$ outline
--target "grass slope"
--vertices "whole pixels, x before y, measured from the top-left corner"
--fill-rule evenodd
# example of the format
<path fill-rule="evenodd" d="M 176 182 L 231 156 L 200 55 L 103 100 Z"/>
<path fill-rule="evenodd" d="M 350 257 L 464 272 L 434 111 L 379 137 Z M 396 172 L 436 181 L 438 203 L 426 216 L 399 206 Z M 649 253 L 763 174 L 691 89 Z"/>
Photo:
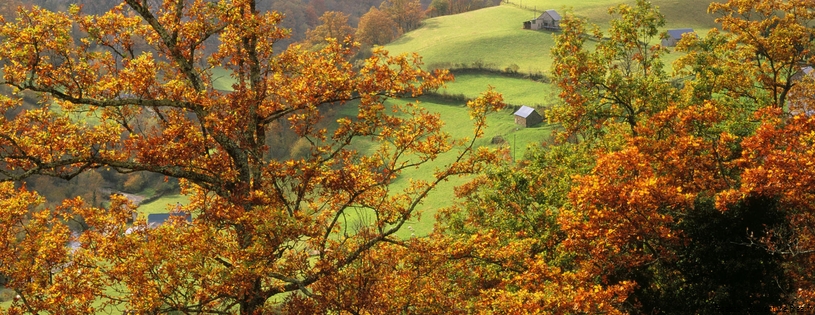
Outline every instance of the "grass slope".
<path fill-rule="evenodd" d="M 475 62 L 483 62 L 490 66 L 502 69 L 514 64 L 518 65 L 521 72 L 532 73 L 545 72 L 549 67 L 548 59 L 549 49 L 554 43 L 551 32 L 523 31 L 522 26 L 523 21 L 528 20 L 530 14 L 525 10 L 512 6 L 502 5 L 455 15 L 438 17 L 426 20 L 421 28 L 408 33 L 384 47 L 393 53 L 416 52 L 423 56 L 425 63 L 430 67 L 449 67 L 450 63 L 458 63 L 471 64 Z"/>
<path fill-rule="evenodd" d="M 568 11 L 572 11 L 577 16 L 587 19 L 591 22 L 597 24 L 606 25 L 611 18 L 608 14 L 608 8 L 624 3 L 631 5 L 635 4 L 636 0 L 583 0 L 579 1 L 569 0 L 510 0 L 508 5 L 522 7 L 529 11 L 539 13 L 545 10 L 554 9 L 563 14 Z M 707 14 L 707 9 L 712 0 L 650 0 L 666 17 L 666 28 L 692 28 L 705 30 L 715 27 L 714 16 Z"/>
<path fill-rule="evenodd" d="M 611 17 L 608 13 L 608 8 L 621 3 L 635 4 L 635 1 L 605 0 L 574 1 L 570 0 L 510 0 L 511 3 L 455 15 L 427 19 L 419 29 L 410 32 L 384 47 L 393 53 L 418 52 L 429 67 L 449 67 L 461 64 L 470 65 L 479 62 L 493 68 L 502 69 L 514 64 L 519 66 L 520 73 L 547 73 L 551 64 L 550 50 L 554 43 L 553 36 L 556 32 L 523 30 L 522 26 L 523 22 L 534 18 L 546 9 L 555 9 L 563 15 L 569 11 L 598 25 L 602 28 L 606 28 Z M 706 14 L 710 0 L 652 0 L 653 4 L 659 7 L 661 12 L 665 15 L 667 24 L 665 30 L 675 28 L 695 28 L 702 36 L 711 28 L 716 26 L 714 15 Z"/>
<path fill-rule="evenodd" d="M 142 214 L 146 215 L 148 214 L 161 213 L 165 213 L 169 212 L 178 204 L 185 205 L 189 203 L 189 197 L 182 195 L 168 195 L 147 203 L 139 205 L 138 210 Z"/>
<path fill-rule="evenodd" d="M 510 149 L 518 158 L 522 155 L 528 145 L 537 144 L 548 140 L 553 127 L 543 124 L 530 128 L 519 128 L 514 122 L 514 117 L 510 109 L 488 115 L 488 127 L 485 131 L 484 137 L 476 141 L 475 146 L 497 147 L 489 143 L 493 136 L 501 136 L 507 140 Z M 469 179 L 465 177 L 456 177 L 442 183 L 428 195 L 419 209 L 421 213 L 420 219 L 414 219 L 397 234 L 401 237 L 410 237 L 413 233 L 417 236 L 425 235 L 432 231 L 436 213 L 442 208 L 452 206 L 455 198 L 452 197 L 454 187 L 466 183 Z M 454 138 L 472 138 L 473 130 L 469 114 L 464 104 L 449 101 L 436 97 L 422 97 L 419 101 L 422 106 L 431 112 L 438 113 L 445 123 L 443 130 L 447 132 Z M 411 180 L 432 180 L 434 170 L 443 167 L 453 161 L 458 150 L 442 155 L 437 159 L 418 168 L 405 170 L 390 186 L 392 191 L 401 191 L 409 186 Z M 352 227 L 356 224 L 365 222 L 369 215 L 363 210 L 356 213 L 350 213 L 346 224 Z M 350 104 L 341 109 L 340 116 L 355 117 L 358 110 Z M 364 153 L 369 150 L 374 150 L 376 146 L 369 146 L 365 143 L 355 143 L 354 146 L 358 147 Z M 404 103 L 408 101 L 400 100 L 389 103 Z"/>
<path fill-rule="evenodd" d="M 455 75 L 455 81 L 448 83 L 446 88 L 439 91 L 439 93 L 453 95 L 463 95 L 472 98 L 477 96 L 491 86 L 497 91 L 501 92 L 507 104 L 518 105 L 549 106 L 554 104 L 557 99 L 557 95 L 551 84 L 544 83 L 525 79 L 503 76 L 488 72 L 480 71 L 457 71 Z"/>

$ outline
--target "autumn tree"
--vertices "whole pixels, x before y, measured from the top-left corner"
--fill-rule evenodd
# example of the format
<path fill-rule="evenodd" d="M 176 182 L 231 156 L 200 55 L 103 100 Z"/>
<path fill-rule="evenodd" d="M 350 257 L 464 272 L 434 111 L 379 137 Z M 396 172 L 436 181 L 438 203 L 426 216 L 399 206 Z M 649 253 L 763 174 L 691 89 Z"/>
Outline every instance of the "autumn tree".
<path fill-rule="evenodd" d="M 677 49 L 685 54 L 675 66 L 684 82 L 683 90 L 667 91 L 672 96 L 664 101 L 650 98 L 661 88 L 639 90 L 617 84 L 612 92 L 583 83 L 599 77 L 608 80 L 617 76 L 595 57 L 605 55 L 603 42 L 593 54 L 583 49 L 584 42 L 566 30 L 558 43 L 556 53 L 556 67 L 565 74 L 560 81 L 565 103 L 581 105 L 621 90 L 653 107 L 643 110 L 634 123 L 618 117 L 629 129 L 588 120 L 576 130 L 595 127 L 623 142 L 597 150 L 597 164 L 588 174 L 577 176 L 569 195 L 570 201 L 558 215 L 559 226 L 566 235 L 561 244 L 582 271 L 597 275 L 604 287 L 633 281 L 637 286 L 628 294 L 624 311 L 645 313 L 703 311 L 769 312 L 787 306 L 799 306 L 812 301 L 810 238 L 810 194 L 800 190 L 810 186 L 808 138 L 812 90 L 809 78 L 788 80 L 794 73 L 784 52 L 806 53 L 805 48 L 811 37 L 794 25 L 806 19 L 807 11 L 796 21 L 794 12 L 805 9 L 805 4 L 731 1 L 710 6 L 715 12 L 729 12 L 722 20 L 725 32 L 711 31 L 706 38 L 686 38 Z M 563 109 L 572 122 L 591 113 L 609 114 L 612 100 L 603 107 Z M 763 36 L 771 37 L 771 32 L 785 32 L 792 38 L 778 41 L 762 53 Z M 784 17 L 790 18 L 788 22 L 772 21 Z M 635 53 L 630 60 L 640 61 Z M 765 10 L 772 13 L 752 15 Z M 613 34 L 606 42 L 616 40 Z M 627 82 L 639 82 L 630 77 Z"/>
<path fill-rule="evenodd" d="M 630 133 L 636 133 L 636 127 L 644 118 L 664 108 L 672 101 L 674 93 L 660 59 L 666 52 L 665 48 L 651 42 L 660 39 L 659 28 L 665 25 L 665 18 L 650 2 L 638 0 L 635 7 L 622 4 L 608 11 L 617 18 L 612 19 L 609 34 L 605 35 L 595 27 L 592 39 L 598 42 L 592 51 L 586 45 L 586 27 L 584 22 L 569 15 L 561 23 L 562 33 L 555 37 L 555 46 L 552 51 L 554 61 L 552 67 L 555 82 L 561 90 L 560 95 L 564 105 L 554 108 L 551 113 L 555 120 L 563 123 L 570 133 L 581 131 L 585 135 L 601 134 L 609 129 L 609 124 L 622 123 Z"/>
<path fill-rule="evenodd" d="M 809 163 L 811 150 L 806 150 L 810 120 L 806 110 L 813 90 L 802 90 L 789 104 L 794 117 L 779 110 L 761 111 L 738 102 L 752 102 L 748 96 L 741 100 L 732 93 L 751 83 L 738 81 L 746 76 L 730 74 L 723 58 L 738 55 L 727 51 L 730 37 L 717 32 L 702 40 L 685 40 L 688 57 L 680 60 L 681 74 L 695 77 L 679 90 L 662 70 L 663 47 L 648 44 L 656 38 L 662 15 L 643 0 L 636 7 L 618 6 L 610 12 L 618 14 L 607 37 L 597 36 L 596 50 L 586 49 L 584 24 L 566 20 L 554 51 L 555 70 L 566 106 L 555 111 L 570 130 L 589 135 L 604 135 L 617 141 L 614 146 L 597 146 L 583 153 L 592 159 L 578 172 L 552 172 L 567 161 L 553 160 L 520 168 L 479 179 L 469 189 L 472 204 L 443 218 L 449 233 L 456 235 L 458 253 L 470 270 L 477 269 L 487 283 L 478 289 L 486 298 L 469 302 L 484 309 L 521 310 L 544 308 L 555 313 L 642 313 L 716 311 L 769 312 L 783 305 L 803 305 L 811 300 L 811 217 L 806 214 L 811 206 Z M 586 302 L 563 310 L 556 307 L 578 300 Z M 737 69 L 754 66 L 743 62 Z M 461 279 L 463 272 L 450 278 Z M 738 58 L 726 61 L 738 64 Z"/>
<path fill-rule="evenodd" d="M 450 5 L 449 1 L 445 0 L 433 0 L 428 7 L 427 11 L 427 15 L 431 17 L 442 16 L 450 14 Z"/>
<path fill-rule="evenodd" d="M 710 10 L 720 15 L 718 20 L 728 33 L 711 35 L 704 40 L 710 48 L 703 54 L 696 54 L 691 57 L 709 56 L 710 62 L 706 69 L 729 70 L 720 74 L 718 84 L 710 84 L 715 95 L 732 103 L 741 102 L 741 108 L 733 108 L 747 113 L 745 121 L 752 121 L 752 125 L 737 129 L 746 131 L 740 146 L 744 149 L 738 156 L 739 180 L 716 196 L 716 208 L 725 212 L 749 199 L 758 197 L 774 199 L 785 219 L 784 224 L 767 226 L 768 234 L 753 237 L 749 243 L 783 259 L 785 274 L 793 289 L 785 288 L 786 307 L 794 307 L 808 304 L 815 300 L 812 278 L 813 247 L 810 210 L 813 204 L 810 192 L 812 173 L 809 134 L 812 130 L 813 80 L 801 69 L 812 64 L 812 31 L 809 26 L 812 20 L 813 5 L 807 2 L 787 1 L 728 1 L 711 4 Z M 691 63 L 684 63 L 685 69 L 689 69 Z M 698 47 L 693 41 L 689 47 Z"/>
<path fill-rule="evenodd" d="M 582 143 L 532 149 L 520 165 L 507 164 L 490 168 L 472 182 L 461 187 L 457 192 L 464 200 L 456 207 L 444 210 L 439 217 L 439 229 L 447 238 L 432 236 L 453 244 L 448 251 L 447 277 L 459 283 L 469 281 L 468 289 L 472 290 L 459 305 L 474 313 L 485 309 L 536 314 L 602 313 L 621 314 L 622 304 L 633 287 L 633 283 L 620 282 L 613 285 L 606 285 L 597 281 L 595 273 L 588 272 L 574 262 L 574 254 L 561 245 L 567 236 L 558 221 L 558 214 L 569 202 L 568 195 L 574 183 L 575 176 L 589 172 L 594 164 L 590 148 Z"/>
<path fill-rule="evenodd" d="M 360 18 L 359 24 L 356 33 L 357 40 L 364 45 L 384 45 L 391 42 L 401 34 L 395 21 L 386 13 L 372 6 L 369 11 Z"/>
<path fill-rule="evenodd" d="M 471 173 L 496 155 L 489 150 L 473 150 L 474 140 L 483 133 L 486 113 L 501 108 L 500 96 L 491 91 L 469 104 L 475 123 L 474 139 L 457 141 L 441 130 L 442 119 L 410 102 L 385 106 L 385 99 L 418 96 L 452 79 L 447 71 L 424 72 L 417 56 L 392 56 L 379 49 L 357 69 L 349 61 L 355 46 L 333 40 L 316 52 L 275 49 L 289 32 L 280 27 L 281 13 L 258 11 L 256 1 L 166 1 L 157 7 L 150 1 L 128 0 L 105 14 L 87 15 L 74 5 L 68 12 L 53 12 L 35 7 L 0 25 L 0 59 L 3 69 L 2 85 L 13 87 L 16 93 L 2 96 L 0 211 L 0 273 L 8 275 L 8 285 L 22 297 L 11 305 L 10 314 L 34 313 L 75 314 L 128 310 L 143 314 L 184 313 L 217 313 L 264 314 L 275 312 L 304 297 L 321 309 L 330 309 L 329 288 L 357 286 L 334 279 L 352 279 L 353 271 L 387 257 L 388 243 L 399 243 L 394 234 L 416 215 L 423 198 L 440 182 L 458 174 Z M 120 196 L 112 196 L 108 208 L 94 207 L 82 198 L 69 199 L 54 207 L 43 207 L 43 198 L 16 183 L 37 174 L 71 180 L 93 169 L 153 173 L 180 180 L 183 193 L 190 195 L 190 204 L 177 210 L 193 215 L 191 224 L 179 219 L 158 228 L 148 228 L 143 220 L 127 225 L 135 207 Z M 267 152 L 268 127 L 280 121 L 309 145 L 302 158 L 272 159 Z M 437 169 L 429 181 L 413 181 L 400 190 L 391 186 L 403 169 L 422 166 L 442 154 L 451 155 L 451 163 Z M 324 110 L 354 101 L 356 116 L 336 119 L 330 129 L 323 124 Z M 215 71 L 228 71 L 233 81 L 230 91 L 214 89 Z M 39 106 L 9 115 L 20 107 L 22 93 L 37 93 Z M 350 226 L 352 209 L 370 211 L 369 224 Z M 85 232 L 73 234 L 66 222 L 82 220 Z M 220 41 L 215 53 L 206 55 L 205 43 L 213 37 Z M 355 148 L 360 138 L 376 144 L 368 151 Z M 85 36 L 72 39 L 71 27 L 78 26 Z"/>
<path fill-rule="evenodd" d="M 712 198 L 697 198 L 693 208 L 677 227 L 684 233 L 689 242 L 684 247 L 677 249 L 678 257 L 672 269 L 683 277 L 672 277 L 665 274 L 662 279 L 653 276 L 643 279 L 642 283 L 651 283 L 648 287 L 636 293 L 643 310 L 660 310 L 666 313 L 725 312 L 751 313 L 756 312 L 769 313 L 773 306 L 785 305 L 790 289 L 789 277 L 784 274 L 782 257 L 757 246 L 750 246 L 751 236 L 757 238 L 767 232 L 767 228 L 784 228 L 787 223 L 775 197 L 750 196 L 724 211 L 715 208 Z"/>
<path fill-rule="evenodd" d="M 347 40 L 356 32 L 352 27 L 348 25 L 348 15 L 340 12 L 328 11 L 323 14 L 319 19 L 321 23 L 313 29 L 306 32 L 306 37 L 304 41 L 304 47 L 311 49 L 318 49 L 325 45 L 329 39 L 342 41 Z"/>
<path fill-rule="evenodd" d="M 382 11 L 387 13 L 399 27 L 402 33 L 411 31 L 419 27 L 421 22 L 424 18 L 424 11 L 419 0 L 387 0 L 382 2 L 379 9 Z"/>
<path fill-rule="evenodd" d="M 815 283 L 812 279 L 815 272 L 812 267 L 815 260 L 815 250 L 812 209 L 815 199 L 812 193 L 815 175 L 813 164 L 815 160 L 811 146 L 815 120 L 810 113 L 800 112 L 791 117 L 777 109 L 761 112 L 760 119 L 762 123 L 755 133 L 743 141 L 744 150 L 737 161 L 742 170 L 740 185 L 724 191 L 717 195 L 716 204 L 718 209 L 729 209 L 738 204 L 747 196 L 765 196 L 774 198 L 785 220 L 783 225 L 768 225 L 769 234 L 757 235 L 751 239 L 750 244 L 779 257 L 783 257 L 785 272 L 792 283 L 791 289 L 787 289 L 788 306 L 798 306 L 807 305 L 815 301 Z M 809 106 L 815 106 L 810 99 L 805 99 Z M 810 86 L 805 93 L 809 93 L 814 89 Z"/>
<path fill-rule="evenodd" d="M 749 82 L 753 82 L 752 89 L 744 92 L 744 96 L 754 100 L 757 107 L 772 106 L 783 108 L 787 104 L 789 92 L 796 82 L 797 75 L 803 67 L 814 62 L 815 37 L 811 25 L 815 17 L 814 5 L 805 1 L 785 1 L 781 0 L 763 1 L 729 1 L 721 3 L 713 2 L 708 10 L 721 16 L 716 21 L 722 24 L 722 29 L 729 32 L 732 44 L 728 46 L 736 52 L 732 60 L 749 66 L 748 70 Z M 745 70 L 741 68 L 733 71 Z"/>

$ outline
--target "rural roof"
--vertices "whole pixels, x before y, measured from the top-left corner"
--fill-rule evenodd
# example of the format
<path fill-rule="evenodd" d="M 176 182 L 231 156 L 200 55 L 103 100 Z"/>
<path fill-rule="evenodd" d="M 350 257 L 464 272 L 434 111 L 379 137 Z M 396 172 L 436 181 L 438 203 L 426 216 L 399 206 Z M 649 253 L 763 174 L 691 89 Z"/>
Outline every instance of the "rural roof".
<path fill-rule="evenodd" d="M 530 107 L 526 106 L 521 106 L 514 114 L 514 115 L 526 118 L 533 112 L 534 112 L 534 109 Z"/>
<path fill-rule="evenodd" d="M 669 30 L 667 31 L 668 35 L 672 38 L 680 39 L 684 33 L 691 33 L 695 31 L 691 28 L 684 28 L 682 29 L 675 29 Z"/>
<path fill-rule="evenodd" d="M 551 16 L 553 20 L 561 20 L 561 17 L 555 10 L 551 9 L 544 12 L 548 13 Z"/>

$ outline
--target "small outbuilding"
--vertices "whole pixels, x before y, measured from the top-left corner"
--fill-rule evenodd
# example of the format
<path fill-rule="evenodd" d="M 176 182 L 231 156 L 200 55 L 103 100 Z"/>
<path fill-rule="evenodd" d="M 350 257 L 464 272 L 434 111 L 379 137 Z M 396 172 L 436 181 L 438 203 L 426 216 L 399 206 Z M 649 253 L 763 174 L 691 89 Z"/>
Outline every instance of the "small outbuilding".
<path fill-rule="evenodd" d="M 542 29 L 555 30 L 560 30 L 559 24 L 561 20 L 561 16 L 554 10 L 545 10 L 540 16 L 535 19 L 524 22 L 524 29 L 538 30 Z"/>
<path fill-rule="evenodd" d="M 534 108 L 526 106 L 522 106 L 514 113 L 515 119 L 515 123 L 522 126 L 527 127 L 531 127 L 540 123 L 543 121 L 543 118 Z"/>
<path fill-rule="evenodd" d="M 661 40 L 661 45 L 665 47 L 675 47 L 678 42 L 684 34 L 689 33 L 695 35 L 695 31 L 691 28 L 683 28 L 681 29 L 676 29 L 668 30 L 667 33 L 668 37 Z"/>

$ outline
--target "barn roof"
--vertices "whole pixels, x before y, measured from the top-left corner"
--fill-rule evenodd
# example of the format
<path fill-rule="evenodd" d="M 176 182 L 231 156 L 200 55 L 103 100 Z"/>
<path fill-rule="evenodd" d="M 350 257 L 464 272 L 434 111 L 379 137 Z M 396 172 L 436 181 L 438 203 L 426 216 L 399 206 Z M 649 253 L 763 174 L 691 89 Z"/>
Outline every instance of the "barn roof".
<path fill-rule="evenodd" d="M 521 106 L 514 114 L 514 115 L 526 118 L 532 113 L 535 111 L 533 108 L 526 106 Z"/>
<path fill-rule="evenodd" d="M 549 10 L 544 11 L 549 14 L 552 18 L 552 19 L 557 21 L 561 20 L 561 17 L 555 10 L 551 9 Z"/>
<path fill-rule="evenodd" d="M 686 33 L 691 33 L 695 31 L 691 28 L 683 28 L 681 29 L 676 29 L 668 30 L 667 32 L 670 38 L 681 39 L 682 35 Z"/>

